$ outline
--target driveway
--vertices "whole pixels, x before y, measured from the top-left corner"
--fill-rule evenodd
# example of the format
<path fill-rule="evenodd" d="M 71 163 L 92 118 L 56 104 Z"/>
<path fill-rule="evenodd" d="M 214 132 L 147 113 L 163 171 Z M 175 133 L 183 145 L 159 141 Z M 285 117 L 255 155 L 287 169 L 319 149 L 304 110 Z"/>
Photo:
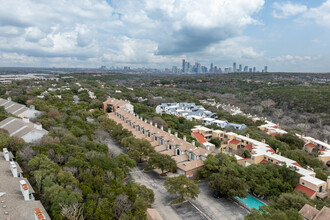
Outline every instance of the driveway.
<path fill-rule="evenodd" d="M 220 220 L 239 220 L 244 219 L 244 216 L 248 214 L 248 211 L 232 201 L 224 198 L 217 199 L 213 198 L 211 189 L 209 190 L 207 183 L 198 184 L 201 192 L 196 200 L 190 200 L 191 204 L 185 203 L 180 206 L 170 206 L 169 203 L 178 197 L 168 193 L 164 186 L 165 179 L 160 177 L 157 173 L 152 171 L 146 172 L 143 171 L 144 166 L 140 164 L 138 167 L 134 168 L 130 174 L 130 179 L 153 189 L 155 196 L 155 201 L 153 206 L 165 220 L 187 219 L 192 220 L 205 219 Z"/>
<path fill-rule="evenodd" d="M 199 184 L 200 192 L 201 192 L 196 200 L 190 200 L 190 202 L 196 206 L 201 211 L 210 219 L 233 220 L 239 220 L 244 219 L 244 216 L 250 214 L 247 210 L 231 200 L 225 198 L 215 199 L 212 195 L 212 190 L 210 190 L 207 183 L 201 183 L 203 184 Z"/>

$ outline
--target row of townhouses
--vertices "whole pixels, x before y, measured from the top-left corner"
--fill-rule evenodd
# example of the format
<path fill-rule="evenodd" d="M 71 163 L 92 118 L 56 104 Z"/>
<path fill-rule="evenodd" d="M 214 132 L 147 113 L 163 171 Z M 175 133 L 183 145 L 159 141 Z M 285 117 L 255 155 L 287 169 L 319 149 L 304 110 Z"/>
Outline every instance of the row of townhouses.
<path fill-rule="evenodd" d="M 0 153 L 0 196 L 1 208 L 0 219 L 6 219 L 35 220 L 43 220 L 50 219 L 45 209 L 40 201 L 35 200 L 34 195 L 35 192 L 27 179 L 23 177 L 22 171 L 18 163 L 14 161 L 13 154 L 4 147 Z"/>
<path fill-rule="evenodd" d="M 183 174 L 190 178 L 196 178 L 197 170 L 205 165 L 203 162 L 212 151 L 201 147 L 196 147 L 194 141 L 191 143 L 187 142 L 185 137 L 182 139 L 178 138 L 178 133 L 171 134 L 171 129 L 168 129 L 168 132 L 164 131 L 163 127 L 159 127 L 151 122 L 148 122 L 135 114 L 134 115 L 133 106 L 129 102 L 121 100 L 110 99 L 103 103 L 104 109 L 108 113 L 108 117 L 118 123 L 122 124 L 123 128 L 131 131 L 136 138 L 145 139 L 149 141 L 154 148 L 156 152 L 169 155 L 176 161 L 178 174 Z"/>
<path fill-rule="evenodd" d="M 161 103 L 163 104 L 157 106 L 156 109 L 156 113 L 161 114 L 167 114 L 174 115 L 178 117 L 183 117 L 187 119 L 187 120 L 198 121 L 206 125 L 215 125 L 222 128 L 232 127 L 238 130 L 242 130 L 246 128 L 246 125 L 242 124 L 230 123 L 228 121 L 218 120 L 216 114 L 217 113 L 213 113 L 210 111 L 206 110 L 203 106 L 197 105 L 194 103 Z"/>
<path fill-rule="evenodd" d="M 200 100 L 201 103 L 205 104 L 219 108 L 220 107 L 226 111 L 230 112 L 230 114 L 235 115 L 239 114 L 247 117 L 252 119 L 254 121 L 260 120 L 265 121 L 266 124 L 259 126 L 258 128 L 268 134 L 274 136 L 288 133 L 288 132 L 280 128 L 279 124 L 276 124 L 272 122 L 267 120 L 267 118 L 260 118 L 256 116 L 257 115 L 253 116 L 250 114 L 246 114 L 238 107 L 233 106 L 229 104 L 228 105 L 226 104 L 216 103 L 214 99 L 210 99 L 206 100 Z M 318 153 L 318 159 L 325 163 L 329 168 L 330 166 L 330 146 L 327 141 L 323 141 L 317 140 L 311 137 L 307 137 L 303 135 L 297 134 L 295 134 L 305 142 L 304 149 L 306 151 L 310 153 L 315 152 L 313 153 Z"/>
<path fill-rule="evenodd" d="M 41 113 L 40 111 L 35 110 L 35 106 L 31 104 L 29 108 L 24 105 L 15 102 L 14 103 L 10 97 L 8 99 L 4 99 L 0 98 L 0 106 L 2 106 L 5 110 L 6 112 L 21 118 L 25 117 L 30 119 L 38 117 Z"/>
<path fill-rule="evenodd" d="M 318 153 L 318 159 L 325 163 L 329 168 L 330 166 L 330 145 L 327 141 L 323 141 L 317 140 L 311 137 L 307 137 L 303 135 L 296 134 L 297 136 L 303 140 L 305 144 L 304 146 L 304 150 L 310 153 L 314 152 Z"/>
<path fill-rule="evenodd" d="M 326 182 L 315 177 L 316 173 L 311 169 L 307 169 L 303 168 L 300 164 L 295 161 L 282 156 L 281 157 L 281 153 L 276 152 L 263 140 L 261 142 L 250 138 L 249 135 L 243 136 L 232 132 L 228 132 L 219 130 L 214 130 L 201 126 L 196 126 L 192 131 L 192 136 L 196 137 L 196 139 L 204 145 L 212 138 L 218 138 L 221 142 L 221 146 L 219 150 L 223 152 L 231 153 L 235 155 L 239 164 L 246 166 L 251 164 L 266 163 L 271 162 L 269 163 L 277 164 L 281 165 L 286 164 L 287 167 L 291 167 L 295 169 L 297 173 L 301 175 L 299 182 L 295 189 L 302 192 L 306 193 L 309 197 L 313 198 L 317 197 L 323 199 L 327 197 L 330 190 L 330 176 Z M 243 153 L 246 149 L 250 153 L 251 157 L 247 158 L 242 158 Z"/>

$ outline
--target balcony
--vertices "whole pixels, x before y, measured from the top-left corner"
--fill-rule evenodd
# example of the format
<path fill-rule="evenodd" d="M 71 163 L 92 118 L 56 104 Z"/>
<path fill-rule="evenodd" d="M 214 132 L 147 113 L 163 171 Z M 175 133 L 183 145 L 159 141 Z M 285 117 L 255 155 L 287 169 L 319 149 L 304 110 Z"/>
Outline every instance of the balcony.
<path fill-rule="evenodd" d="M 325 191 L 323 192 L 317 192 L 316 195 L 318 198 L 323 199 L 327 198 L 329 194 L 329 193 Z"/>

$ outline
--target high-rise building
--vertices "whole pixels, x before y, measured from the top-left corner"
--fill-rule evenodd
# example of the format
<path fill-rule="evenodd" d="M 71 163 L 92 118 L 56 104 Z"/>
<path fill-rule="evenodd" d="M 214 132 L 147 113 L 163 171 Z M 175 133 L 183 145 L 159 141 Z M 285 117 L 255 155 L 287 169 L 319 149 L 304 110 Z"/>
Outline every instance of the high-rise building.
<path fill-rule="evenodd" d="M 233 72 L 236 72 L 237 70 L 236 66 L 236 62 L 234 62 L 233 65 Z"/>
<path fill-rule="evenodd" d="M 246 72 L 248 72 L 248 66 L 245 66 L 243 71 Z"/>
<path fill-rule="evenodd" d="M 268 72 L 268 66 L 265 66 L 264 68 L 264 72 Z"/>
<path fill-rule="evenodd" d="M 178 70 L 177 66 L 173 66 L 172 69 L 172 73 L 177 73 L 178 71 Z"/>
<path fill-rule="evenodd" d="M 256 72 L 256 67 L 253 67 L 253 72 Z"/>
<path fill-rule="evenodd" d="M 209 71 L 210 73 L 214 73 L 213 63 L 211 63 Z"/>
<path fill-rule="evenodd" d="M 252 72 L 253 69 L 251 68 L 249 68 L 249 72 Z"/>
<path fill-rule="evenodd" d="M 242 72 L 242 64 L 239 65 L 239 70 L 237 71 Z"/>
<path fill-rule="evenodd" d="M 182 71 L 183 73 L 187 71 L 185 71 L 186 69 L 185 70 L 186 66 L 186 63 L 184 58 L 182 61 Z"/>

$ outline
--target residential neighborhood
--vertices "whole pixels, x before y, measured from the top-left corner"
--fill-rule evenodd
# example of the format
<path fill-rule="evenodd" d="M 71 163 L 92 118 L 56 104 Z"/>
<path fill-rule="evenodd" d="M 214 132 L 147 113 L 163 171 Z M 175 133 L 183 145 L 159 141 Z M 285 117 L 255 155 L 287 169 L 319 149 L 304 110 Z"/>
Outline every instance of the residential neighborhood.
<path fill-rule="evenodd" d="M 227 121 L 219 120 L 217 118 L 216 113 L 213 113 L 207 110 L 202 106 L 199 106 L 194 103 L 164 103 L 162 104 L 157 106 L 156 109 L 156 113 L 157 113 L 161 115 L 163 114 L 167 114 L 174 115 L 178 117 L 183 117 L 189 120 L 194 121 L 199 121 L 206 125 L 215 125 L 222 128 L 227 128 L 232 127 L 237 130 L 242 130 L 247 127 L 245 126 L 247 125 L 241 124 L 231 123 Z"/>

